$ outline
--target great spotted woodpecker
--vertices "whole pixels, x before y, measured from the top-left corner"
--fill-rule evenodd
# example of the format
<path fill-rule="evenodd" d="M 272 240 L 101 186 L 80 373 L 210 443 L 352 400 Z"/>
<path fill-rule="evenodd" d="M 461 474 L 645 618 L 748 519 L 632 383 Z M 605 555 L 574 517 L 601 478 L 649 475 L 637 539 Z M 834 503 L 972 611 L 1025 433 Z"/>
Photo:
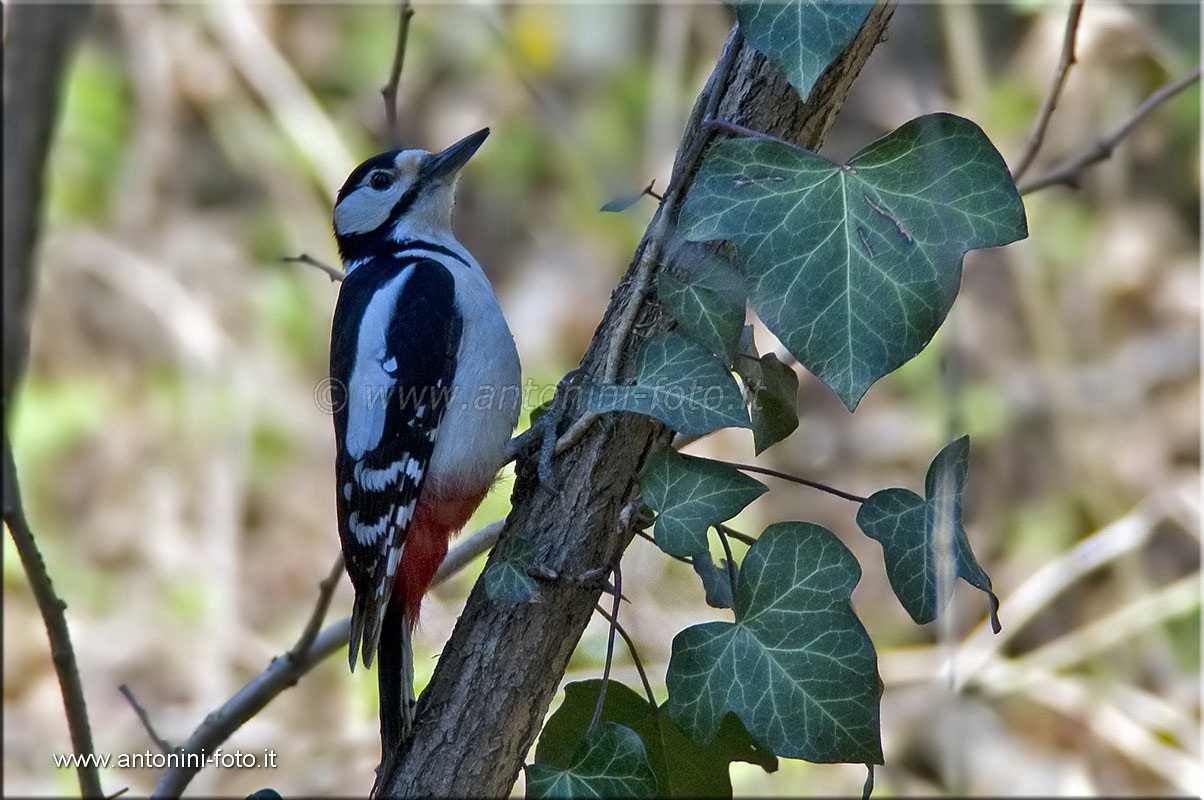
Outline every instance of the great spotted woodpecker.
<path fill-rule="evenodd" d="M 348 660 L 353 671 L 359 654 L 367 668 L 377 653 L 383 764 L 409 736 L 415 707 L 411 638 L 423 596 L 447 552 L 449 538 L 463 527 L 488 491 L 504 461 L 503 452 L 518 418 L 520 369 L 515 343 L 486 274 L 452 233 L 451 220 L 457 174 L 490 133 L 484 128 L 436 154 L 418 150 L 391 151 L 371 157 L 356 168 L 339 191 L 333 214 L 336 239 L 345 270 L 332 325 L 330 367 L 332 386 L 346 390 L 335 407 L 337 515 L 346 568 L 355 590 Z"/>

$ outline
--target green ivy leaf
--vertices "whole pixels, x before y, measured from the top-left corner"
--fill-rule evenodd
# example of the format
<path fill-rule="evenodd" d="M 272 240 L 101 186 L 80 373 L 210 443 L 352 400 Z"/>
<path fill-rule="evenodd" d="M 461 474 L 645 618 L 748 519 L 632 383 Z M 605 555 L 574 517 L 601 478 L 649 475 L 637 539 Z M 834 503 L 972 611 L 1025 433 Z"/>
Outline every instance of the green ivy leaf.
<path fill-rule="evenodd" d="M 798 427 L 798 377 L 792 368 L 779 360 L 775 354 L 769 353 L 750 363 L 742 356 L 737 358 L 737 370 L 749 388 L 752 426 L 754 437 L 755 451 L 758 455 L 771 446 L 785 439 Z"/>
<path fill-rule="evenodd" d="M 487 596 L 495 602 L 510 603 L 525 603 L 531 601 L 537 589 L 536 583 L 527 573 L 527 568 L 531 563 L 535 552 L 533 543 L 526 539 L 518 538 L 510 542 L 504 558 L 490 565 L 486 570 L 484 576 L 484 584 Z"/>
<path fill-rule="evenodd" d="M 578 798 L 583 797 L 652 797 L 656 790 L 656 778 L 649 764 L 644 745 L 639 736 L 628 727 L 612 722 L 600 722 L 593 732 L 583 738 L 564 767 L 549 766 L 538 762 L 526 766 L 528 795 L 532 797 Z"/>
<path fill-rule="evenodd" d="M 649 764 L 656 778 L 658 797 L 730 797 L 732 793 L 729 775 L 729 764 L 734 761 L 754 763 L 771 772 L 777 770 L 777 759 L 754 741 L 736 719 L 729 715 L 724 721 L 714 742 L 704 748 L 694 744 L 660 707 L 650 706 L 646 699 L 625 685 L 612 680 L 609 683 L 600 720 L 621 724 L 636 732 L 644 744 Z M 547 721 L 541 733 L 536 752 L 536 762 L 560 768 L 566 767 L 592 719 L 601 682 L 597 679 L 571 683 L 565 686 L 565 699 Z"/>
<path fill-rule="evenodd" d="M 654 530 L 655 541 L 662 550 L 671 555 L 685 557 L 708 552 L 707 532 L 710 526 L 729 520 L 768 489 L 765 485 L 727 465 L 706 459 L 679 455 L 669 446 L 655 453 L 648 463 L 641 480 L 645 502 L 658 513 Z"/>
<path fill-rule="evenodd" d="M 953 586 L 959 577 L 987 594 L 990 604 L 992 627 L 997 632 L 1001 629 L 997 613 L 999 604 L 990 580 L 973 555 L 963 524 L 962 495 L 967 478 L 969 459 L 969 439 L 967 435 L 946 446 L 931 463 L 926 479 L 926 500 L 906 489 L 896 488 L 876 492 L 863 503 L 857 515 L 857 523 L 866 534 L 881 543 L 888 577 L 898 599 L 916 623 L 923 624 L 934 621 L 951 599 Z"/>
<path fill-rule="evenodd" d="M 624 194 L 613 198 L 602 206 L 599 211 L 603 213 L 618 213 L 624 211 L 633 206 L 646 195 L 645 189 L 640 191 Z"/>
<path fill-rule="evenodd" d="M 810 152 L 781 143 L 751 138 L 726 140 L 710 149 L 680 214 L 684 235 L 691 240 L 729 239 L 735 246 L 748 286 L 753 309 L 795 356 L 854 409 L 870 385 L 917 354 L 928 343 L 948 312 L 960 284 L 962 258 L 968 250 L 1004 245 L 1028 235 L 1023 206 L 1003 159 L 975 123 L 949 114 L 933 114 L 914 119 L 855 155 L 847 165 L 838 165 Z"/>
<path fill-rule="evenodd" d="M 716 253 L 704 253 L 688 264 L 694 271 L 683 280 L 667 272 L 661 273 L 658 279 L 658 297 L 661 303 L 691 338 L 730 365 L 734 359 L 745 316 L 746 295 L 741 274 L 725 259 Z"/>
<path fill-rule="evenodd" d="M 687 434 L 706 434 L 723 427 L 751 427 L 740 390 L 733 376 L 717 358 L 679 333 L 669 332 L 647 341 L 640 354 L 635 385 L 601 384 L 587 388 L 586 406 L 595 413 L 626 411 L 649 415 L 659 419 L 677 431 Z"/>
<path fill-rule="evenodd" d="M 872 642 L 854 612 L 849 597 L 861 574 L 857 561 L 832 533 L 817 525 L 786 521 L 770 526 L 745 555 L 738 580 L 734 623 L 714 622 L 690 627 L 675 636 L 667 675 L 669 715 L 698 742 L 711 741 L 726 713 L 734 713 L 754 737 L 780 756 L 823 762 L 882 763 L 879 723 L 879 701 L 882 689 Z"/>
<path fill-rule="evenodd" d="M 717 566 L 708 553 L 699 553 L 690 557 L 691 564 L 694 571 L 703 583 L 706 603 L 711 607 L 732 609 L 734 605 L 732 590 L 732 582 L 728 569 L 736 571 L 738 577 L 738 566 L 730 565 L 726 559 L 720 559 Z"/>
<path fill-rule="evenodd" d="M 733 3 L 741 30 L 750 43 L 782 68 L 788 79 L 805 101 L 808 97 L 815 83 L 826 69 L 848 46 L 868 15 L 873 2 L 849 3 L 818 1 L 738 0 Z"/>

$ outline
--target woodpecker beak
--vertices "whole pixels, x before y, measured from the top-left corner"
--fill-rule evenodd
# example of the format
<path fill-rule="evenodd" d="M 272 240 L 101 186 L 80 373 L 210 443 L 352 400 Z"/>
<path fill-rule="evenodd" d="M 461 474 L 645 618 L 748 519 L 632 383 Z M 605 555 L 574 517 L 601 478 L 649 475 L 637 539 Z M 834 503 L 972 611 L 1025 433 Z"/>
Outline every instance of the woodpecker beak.
<path fill-rule="evenodd" d="M 450 146 L 441 152 L 433 155 L 426 165 L 427 179 L 434 182 L 451 178 L 461 169 L 479 148 L 491 132 L 489 128 L 483 128 Z"/>

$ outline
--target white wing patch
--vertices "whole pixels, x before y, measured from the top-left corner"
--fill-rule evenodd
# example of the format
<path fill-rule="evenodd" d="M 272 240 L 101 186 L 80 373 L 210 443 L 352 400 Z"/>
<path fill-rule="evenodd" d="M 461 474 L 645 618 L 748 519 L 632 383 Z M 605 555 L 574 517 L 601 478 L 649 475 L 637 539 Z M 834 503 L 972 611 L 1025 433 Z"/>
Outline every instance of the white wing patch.
<path fill-rule="evenodd" d="M 378 289 L 369 302 L 361 319 L 357 339 L 354 364 L 347 389 L 348 417 L 345 447 L 351 458 L 359 459 L 366 452 L 378 446 L 384 430 L 387 406 L 393 396 L 394 380 L 384 365 L 386 358 L 386 340 L 390 319 L 398 298 L 415 267 L 410 265 Z"/>

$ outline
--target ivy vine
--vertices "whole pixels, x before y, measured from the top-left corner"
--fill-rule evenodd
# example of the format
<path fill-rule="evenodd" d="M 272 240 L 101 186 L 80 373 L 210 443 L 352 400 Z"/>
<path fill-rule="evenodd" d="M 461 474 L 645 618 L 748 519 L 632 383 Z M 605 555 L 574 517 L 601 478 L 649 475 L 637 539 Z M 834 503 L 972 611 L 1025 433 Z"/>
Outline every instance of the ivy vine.
<path fill-rule="evenodd" d="M 797 375 L 773 354 L 759 354 L 743 321 L 749 306 L 795 357 L 854 411 L 869 386 L 922 351 L 941 325 L 959 289 L 963 256 L 972 249 L 1005 245 L 1028 235 L 1022 202 L 1002 158 L 978 125 L 949 113 L 913 118 L 840 165 L 786 141 L 721 123 L 734 136 L 711 144 L 680 212 L 681 233 L 690 241 L 724 240 L 731 248 L 691 264 L 690 273 L 660 275 L 656 297 L 679 327 L 644 343 L 634 384 L 592 386 L 586 403 L 595 413 L 632 412 L 655 416 L 679 433 L 701 435 L 723 427 L 753 428 L 756 453 L 787 437 L 798 426 Z M 878 714 L 882 689 L 874 647 L 849 600 L 862 572 L 857 560 L 830 530 L 802 521 L 776 522 L 754 539 L 739 565 L 731 555 L 725 523 L 768 489 L 737 466 L 679 454 L 669 447 L 652 456 L 640 480 L 657 547 L 693 566 L 714 609 L 730 609 L 732 617 L 688 627 L 674 636 L 663 704 L 608 679 L 569 684 L 563 702 L 546 724 L 526 779 L 531 796 L 731 796 L 728 765 L 738 759 L 776 770 L 778 757 L 869 765 L 884 763 Z M 881 544 L 886 572 L 897 598 L 918 624 L 938 618 L 958 577 L 988 594 L 992 624 L 998 631 L 997 602 L 963 528 L 961 498 L 969 473 L 970 439 L 962 436 L 937 454 L 926 476 L 924 497 L 904 488 L 887 488 L 866 498 L 837 493 L 858 504 L 856 526 Z M 744 37 L 778 65 L 804 100 L 828 65 L 846 49 L 873 6 L 863 2 L 744 0 L 733 5 Z M 489 595 L 499 602 L 530 602 L 536 589 L 522 568 L 530 555 L 520 543 L 487 576 Z M 729 554 L 716 565 L 709 553 L 714 534 Z"/>

